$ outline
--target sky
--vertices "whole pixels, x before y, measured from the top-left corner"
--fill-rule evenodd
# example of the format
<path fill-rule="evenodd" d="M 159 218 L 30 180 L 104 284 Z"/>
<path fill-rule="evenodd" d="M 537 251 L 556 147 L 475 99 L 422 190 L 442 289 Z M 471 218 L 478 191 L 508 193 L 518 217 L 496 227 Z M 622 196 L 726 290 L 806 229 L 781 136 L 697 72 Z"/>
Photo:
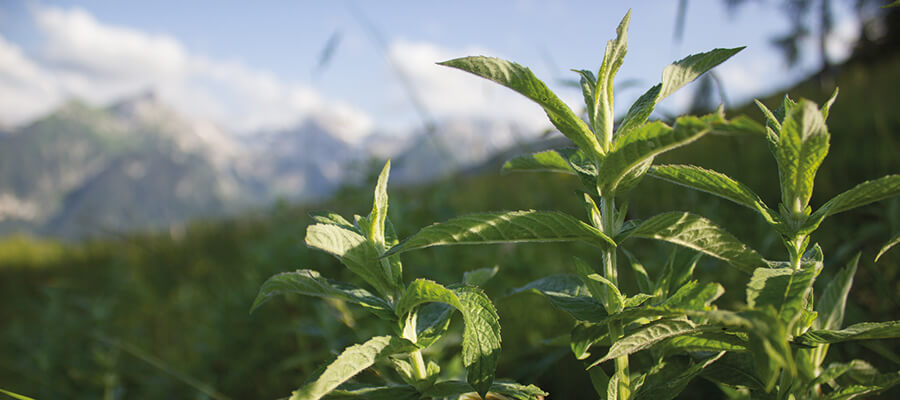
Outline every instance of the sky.
<path fill-rule="evenodd" d="M 582 105 L 580 90 L 564 83 L 577 77 L 570 69 L 599 69 L 606 42 L 614 37 L 619 20 L 631 9 L 628 55 L 616 79 L 635 83 L 616 92 L 616 109 L 622 113 L 639 94 L 659 81 L 663 67 L 689 54 L 721 47 L 748 47 L 716 70 L 731 104 L 776 91 L 807 75 L 817 66 L 813 51 L 790 71 L 769 41 L 788 30 L 788 20 L 773 1 L 752 2 L 730 12 L 721 0 L 690 0 L 682 41 L 673 40 L 678 1 L 543 1 L 535 0 L 426 2 L 379 1 L 261 2 L 197 0 L 106 1 L 1 0 L 0 5 L 0 127 L 27 124 L 74 97 L 99 106 L 152 90 L 162 101 L 195 118 L 207 120 L 238 136 L 288 128 L 312 117 L 325 122 L 350 142 L 374 132 L 401 135 L 421 127 L 422 118 L 411 99 L 415 98 L 434 120 L 458 118 L 497 118 L 537 130 L 550 125 L 538 106 L 509 90 L 460 71 L 436 65 L 439 61 L 470 55 L 486 55 L 505 58 L 529 67 L 577 111 Z M 859 26 L 845 2 L 834 2 L 837 15 L 830 56 L 835 61 L 846 58 Z M 672 113 L 682 112 L 691 99 L 689 90 L 662 101 L 660 111 Z"/>

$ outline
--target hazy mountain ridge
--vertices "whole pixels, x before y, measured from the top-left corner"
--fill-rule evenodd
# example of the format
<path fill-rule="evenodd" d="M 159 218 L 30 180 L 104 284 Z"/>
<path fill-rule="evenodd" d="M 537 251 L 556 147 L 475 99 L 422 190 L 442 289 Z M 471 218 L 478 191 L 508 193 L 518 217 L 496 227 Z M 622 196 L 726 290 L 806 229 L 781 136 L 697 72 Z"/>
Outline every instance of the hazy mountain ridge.
<path fill-rule="evenodd" d="M 406 136 L 375 133 L 356 143 L 350 143 L 334 130 L 332 120 L 309 118 L 292 128 L 243 136 L 234 136 L 211 123 L 187 117 L 163 103 L 151 93 L 141 94 L 100 109 L 78 101 L 70 101 L 43 118 L 0 135 L 0 234 L 24 231 L 44 235 L 74 238 L 132 230 L 165 228 L 194 218 L 223 215 L 251 207 L 265 206 L 277 199 L 308 201 L 326 198 L 342 185 L 362 178 L 369 161 L 393 157 L 392 181 L 398 183 L 421 183 L 485 161 L 494 154 L 524 141 L 529 135 L 509 124 L 494 121 L 450 120 L 437 125 L 430 133 L 423 129 Z"/>

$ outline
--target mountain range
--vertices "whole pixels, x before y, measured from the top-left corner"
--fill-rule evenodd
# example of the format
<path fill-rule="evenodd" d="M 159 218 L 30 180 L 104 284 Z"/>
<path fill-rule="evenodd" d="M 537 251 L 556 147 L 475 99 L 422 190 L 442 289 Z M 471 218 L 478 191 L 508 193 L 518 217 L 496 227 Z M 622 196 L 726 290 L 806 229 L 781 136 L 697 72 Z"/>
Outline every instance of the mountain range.
<path fill-rule="evenodd" d="M 151 93 L 144 93 L 104 107 L 96 107 L 77 100 L 69 101 L 50 114 L 17 129 L 0 128 L 0 235 L 18 232 L 75 239 L 137 230 L 174 228 L 190 219 L 227 215 L 282 199 L 294 202 L 307 202 L 325 198 L 342 185 L 360 180 L 366 171 L 359 171 L 374 162 L 381 163 L 386 157 L 393 157 L 392 183 L 421 183 L 487 161 L 493 154 L 532 140 L 535 134 L 500 121 L 451 119 L 407 135 L 373 133 L 357 143 L 347 142 L 326 121 L 312 117 L 288 129 L 236 136 L 207 121 L 193 119 L 168 106 Z"/>

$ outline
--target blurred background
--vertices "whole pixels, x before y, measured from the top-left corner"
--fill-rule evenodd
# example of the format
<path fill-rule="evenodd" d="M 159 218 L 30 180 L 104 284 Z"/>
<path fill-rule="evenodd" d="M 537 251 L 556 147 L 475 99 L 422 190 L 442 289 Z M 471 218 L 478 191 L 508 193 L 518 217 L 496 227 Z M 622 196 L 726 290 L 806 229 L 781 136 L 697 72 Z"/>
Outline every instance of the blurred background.
<path fill-rule="evenodd" d="M 559 209 L 581 216 L 574 178 L 554 175 L 499 175 L 501 162 L 517 154 L 566 145 L 537 105 L 500 86 L 434 63 L 467 55 L 498 56 L 529 67 L 578 113 L 583 103 L 573 68 L 596 70 L 627 6 L 601 1 L 537 1 L 425 3 L 344 1 L 312 3 L 39 1 L 0 1 L 0 304 L 0 388 L 40 398 L 280 398 L 297 388 L 331 353 L 389 328 L 347 305 L 288 296 L 272 301 L 250 316 L 247 311 L 261 283 L 273 273 L 301 268 L 316 268 L 332 279 L 355 280 L 335 260 L 302 245 L 309 211 L 328 209 L 347 215 L 368 213 L 375 176 L 386 158 L 392 158 L 390 218 L 403 238 L 428 224 L 470 212 L 521 209 Z M 748 47 L 692 85 L 661 103 L 653 118 L 709 112 L 722 103 L 729 116 L 746 115 L 761 121 L 753 97 L 774 108 L 786 92 L 822 103 L 838 85 L 841 93 L 830 117 L 831 151 L 817 177 L 813 207 L 859 182 L 900 171 L 900 35 L 897 10 L 875 0 L 682 0 L 633 2 L 628 55 L 617 77 L 616 102 L 620 112 L 659 79 L 663 67 L 687 55 L 720 47 Z M 498 375 L 540 385 L 558 399 L 593 398 L 583 365 L 553 339 L 566 334 L 573 322 L 536 296 L 506 297 L 510 289 L 551 273 L 572 270 L 568 253 L 596 261 L 594 249 L 573 245 L 510 245 L 423 250 L 404 256 L 407 278 L 423 276 L 446 283 L 458 281 L 465 270 L 500 265 L 500 274 L 485 287 L 498 306 L 505 338 Z M 900 230 L 900 202 L 893 200 L 834 217 L 812 238 L 824 247 L 827 261 L 822 282 L 858 252 L 863 252 L 846 322 L 900 319 L 899 250 L 872 261 L 879 247 Z M 629 197 L 631 218 L 645 218 L 663 210 L 683 209 L 707 215 L 773 260 L 785 256 L 779 241 L 750 210 L 647 178 Z M 688 162 L 723 171 L 753 187 L 770 205 L 779 199 L 776 169 L 761 136 L 711 136 L 665 157 L 662 162 Z M 900 370 L 900 346 L 894 340 L 831 346 L 835 361 L 863 357 L 885 371 Z M 727 282 L 721 307 L 735 307 L 743 300 L 746 277 L 711 259 L 698 266 L 698 279 Z M 437 343 L 448 352 L 441 356 L 447 378 L 460 374 L 459 336 Z M 673 249 L 652 243 L 635 243 L 652 275 Z M 719 396 L 715 387 L 697 379 L 685 397 Z M 626 274 L 626 293 L 637 290 Z"/>

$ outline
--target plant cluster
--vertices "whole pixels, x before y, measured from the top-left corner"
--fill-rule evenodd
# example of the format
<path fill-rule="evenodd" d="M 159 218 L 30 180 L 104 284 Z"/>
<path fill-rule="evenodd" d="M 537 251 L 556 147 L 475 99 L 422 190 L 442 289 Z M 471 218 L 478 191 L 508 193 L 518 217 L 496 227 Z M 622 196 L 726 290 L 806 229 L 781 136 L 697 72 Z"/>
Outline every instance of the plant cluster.
<path fill-rule="evenodd" d="M 572 260 L 573 274 L 549 275 L 512 292 L 537 292 L 577 321 L 568 338 L 572 353 L 583 361 L 597 394 L 604 399 L 673 399 L 698 375 L 717 384 L 729 398 L 848 399 L 879 392 L 900 382 L 900 372 L 882 374 L 864 360 L 825 363 L 829 345 L 843 341 L 900 337 L 900 322 L 867 322 L 843 327 L 844 311 L 859 255 L 814 297 L 813 285 L 824 264 L 824 251 L 810 239 L 823 220 L 831 215 L 900 194 L 900 174 L 865 182 L 836 196 L 813 212 L 809 204 L 816 172 L 829 150 L 829 133 L 825 121 L 838 92 L 821 107 L 811 101 L 786 98 L 775 112 L 758 103 L 767 120 L 765 128 L 744 117 L 728 120 L 721 109 L 707 116 L 680 116 L 671 124 L 648 120 L 657 103 L 743 49 L 718 49 L 689 56 L 663 69 L 661 82 L 640 96 L 617 123 L 614 119 L 613 81 L 627 50 L 628 14 L 618 26 L 616 38 L 608 42 L 599 72 L 578 70 L 588 118 L 580 118 L 525 66 L 492 57 L 467 57 L 440 63 L 489 79 L 518 92 L 541 105 L 553 125 L 577 146 L 514 158 L 504 165 L 504 171 L 548 171 L 576 175 L 583 185 L 578 194 L 586 209 L 583 220 L 558 211 L 508 211 L 472 214 L 429 226 L 400 242 L 387 217 L 387 164 L 378 179 L 372 211 L 367 217 L 354 216 L 353 222 L 332 213 L 313 214 L 316 223 L 307 229 L 306 245 L 332 254 L 376 291 L 330 280 L 311 270 L 282 273 L 265 282 L 253 308 L 279 293 L 295 293 L 337 299 L 356 304 L 394 325 L 392 333 L 347 348 L 293 393 L 292 399 L 347 398 L 447 398 L 460 397 L 538 399 L 547 394 L 533 386 L 494 382 L 494 371 L 500 351 L 500 322 L 490 299 L 477 287 L 496 273 L 496 268 L 467 272 L 461 283 L 446 285 L 423 279 L 404 284 L 399 254 L 432 246 L 534 242 L 584 242 L 599 248 L 603 265 L 591 265 L 577 257 Z M 686 211 L 667 212 L 641 220 L 628 219 L 626 194 L 647 175 L 715 195 L 756 211 L 781 238 L 787 250 L 787 260 L 769 260 L 708 219 Z M 781 201 L 776 212 L 747 186 L 721 173 L 689 165 L 652 165 L 659 154 L 689 144 L 710 132 L 764 131 L 780 177 Z M 447 332 L 453 310 L 461 311 L 464 322 L 462 355 L 467 380 L 439 380 L 439 365 L 425 361 L 421 352 Z M 694 279 L 694 267 L 705 254 L 747 273 L 746 306 L 735 310 L 719 309 L 714 303 L 726 290 L 720 283 Z M 661 268 L 644 268 L 640 253 L 628 251 L 630 241 L 653 238 L 680 247 Z M 397 377 L 382 374 L 380 383 L 348 383 L 360 370 L 391 364 Z M 625 293 L 618 279 L 623 265 L 636 277 L 637 293 Z M 661 271 L 652 278 L 647 270 Z"/>

